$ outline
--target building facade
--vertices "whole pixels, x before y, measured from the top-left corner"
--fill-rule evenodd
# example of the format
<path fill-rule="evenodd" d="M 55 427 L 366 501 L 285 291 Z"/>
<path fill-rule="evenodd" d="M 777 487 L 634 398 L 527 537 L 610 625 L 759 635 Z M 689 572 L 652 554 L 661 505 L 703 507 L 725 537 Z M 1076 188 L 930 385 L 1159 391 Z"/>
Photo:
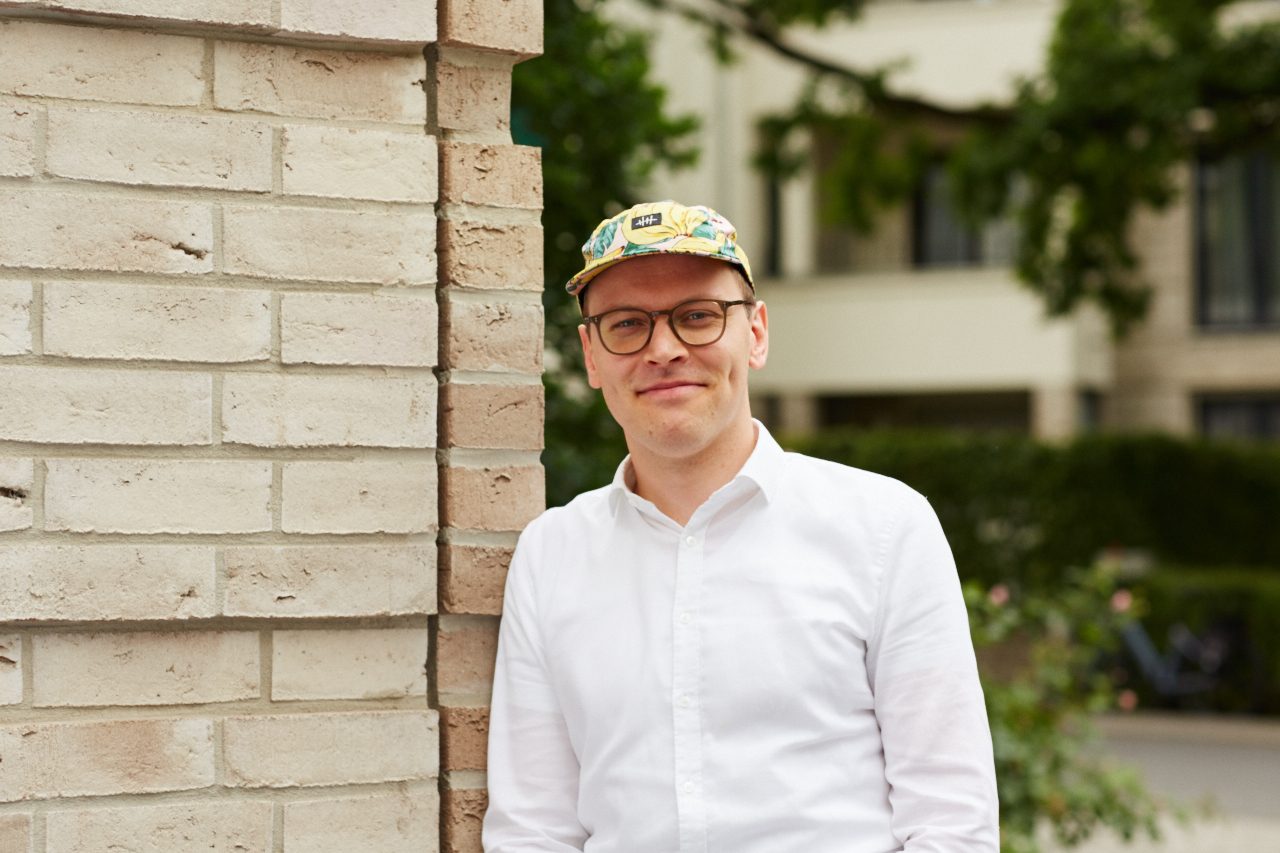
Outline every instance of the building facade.
<path fill-rule="evenodd" d="M 795 432 L 836 425 L 910 425 L 1010 429 L 1055 439 L 1094 429 L 1166 431 L 1177 434 L 1280 439 L 1280 166 L 1261 157 L 1187 165 L 1178 177 L 1182 193 L 1171 209 L 1138 217 L 1132 236 L 1154 294 L 1148 319 L 1126 338 L 1113 341 L 1103 315 L 1089 307 L 1063 318 L 1047 319 L 1037 297 L 1017 282 L 1009 265 L 1013 229 L 1000 223 L 974 232 L 951 212 L 941 169 L 926 174 L 910 203 L 881 215 L 868 235 L 823 224 L 823 167 L 840 140 L 814 140 L 811 169 L 775 187 L 751 167 L 758 119 L 791 103 L 805 82 L 798 67 L 758 46 L 743 45 L 736 64 L 717 65 L 697 28 L 672 17 L 631 13 L 622 19 L 653 32 L 654 73 L 669 89 L 673 109 L 702 116 L 702 158 L 697 168 L 658 179 L 652 194 L 708 202 L 737 223 L 759 273 L 774 332 L 769 364 L 753 381 L 757 412 L 772 424 Z M 1058 7 L 1056 0 L 885 0 L 869 4 L 858 23 L 788 36 L 818 56 L 866 69 L 900 62 L 891 79 L 899 91 L 960 108 L 1009 98 L 1016 78 L 1039 69 Z M 1243 3 L 1237 14 L 1274 13 L 1274 4 Z"/>

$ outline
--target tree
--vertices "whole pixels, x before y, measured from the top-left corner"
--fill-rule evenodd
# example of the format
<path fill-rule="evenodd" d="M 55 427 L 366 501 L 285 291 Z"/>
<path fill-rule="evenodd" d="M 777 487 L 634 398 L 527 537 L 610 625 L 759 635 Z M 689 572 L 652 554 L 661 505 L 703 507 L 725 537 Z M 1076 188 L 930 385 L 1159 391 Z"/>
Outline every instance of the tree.
<path fill-rule="evenodd" d="M 801 168 L 807 157 L 794 148 L 798 131 L 820 129 L 839 134 L 844 148 L 831 176 L 841 188 L 832 217 L 866 229 L 877 209 L 903 201 L 928 161 L 945 155 L 963 210 L 974 222 L 1012 213 L 1021 227 L 1016 266 L 1020 278 L 1041 296 L 1050 315 L 1066 314 L 1087 301 L 1101 306 L 1120 335 L 1143 317 L 1150 297 L 1129 238 L 1129 226 L 1140 207 L 1163 209 L 1177 197 L 1176 168 L 1193 160 L 1258 149 L 1280 152 L 1280 20 L 1230 26 L 1224 17 L 1233 0 L 1064 0 L 1043 72 L 1020 83 L 1012 103 L 954 110 L 894 92 L 891 71 L 841 66 L 807 52 L 788 38 L 789 27 L 824 25 L 858 16 L 864 0 L 642 0 L 706 26 L 712 47 L 726 59 L 739 42 L 752 41 L 807 68 L 811 83 L 792 108 L 764 120 L 759 165 L 780 177 Z M 938 144 L 958 131 L 965 137 L 957 144 Z"/>
<path fill-rule="evenodd" d="M 543 301 L 546 316 L 547 368 L 544 378 L 547 403 L 545 464 L 550 505 L 559 505 L 586 489 L 598 486 L 626 451 L 621 434 L 598 395 L 586 388 L 576 328 L 580 319 L 577 307 L 563 285 L 581 267 L 577 248 L 599 221 L 636 202 L 646 179 L 658 165 L 674 168 L 695 162 L 696 150 L 688 140 L 697 123 L 693 116 L 672 117 L 666 111 L 664 90 L 650 81 L 646 37 L 603 20 L 599 0 L 545 0 L 544 56 L 517 66 L 513 76 L 513 134 L 515 142 L 542 147 L 544 188 L 545 283 Z"/>

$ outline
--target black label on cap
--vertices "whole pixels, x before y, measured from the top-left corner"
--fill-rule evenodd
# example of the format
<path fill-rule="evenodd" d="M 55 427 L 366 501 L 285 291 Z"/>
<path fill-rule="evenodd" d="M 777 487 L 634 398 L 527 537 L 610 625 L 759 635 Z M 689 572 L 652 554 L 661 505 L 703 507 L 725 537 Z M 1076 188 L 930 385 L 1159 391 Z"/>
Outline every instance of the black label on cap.
<path fill-rule="evenodd" d="M 630 227 L 633 229 L 645 228 L 662 224 L 662 213 L 652 213 L 635 217 L 631 220 Z"/>

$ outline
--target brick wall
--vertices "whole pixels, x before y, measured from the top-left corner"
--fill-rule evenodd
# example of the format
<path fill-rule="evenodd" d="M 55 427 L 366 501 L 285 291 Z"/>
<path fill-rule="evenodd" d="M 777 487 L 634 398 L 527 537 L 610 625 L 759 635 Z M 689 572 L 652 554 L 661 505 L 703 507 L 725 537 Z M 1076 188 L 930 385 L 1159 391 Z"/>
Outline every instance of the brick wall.
<path fill-rule="evenodd" d="M 79 853 L 102 850 L 296 853 L 476 850 L 484 796 L 483 732 L 502 577 L 518 529 L 542 507 L 540 176 L 537 152 L 510 144 L 510 67 L 541 49 L 541 6 L 534 0 L 459 0 L 338 3 L 321 0 L 201 0 L 173 5 L 144 0 L 0 0 L 0 852 Z"/>

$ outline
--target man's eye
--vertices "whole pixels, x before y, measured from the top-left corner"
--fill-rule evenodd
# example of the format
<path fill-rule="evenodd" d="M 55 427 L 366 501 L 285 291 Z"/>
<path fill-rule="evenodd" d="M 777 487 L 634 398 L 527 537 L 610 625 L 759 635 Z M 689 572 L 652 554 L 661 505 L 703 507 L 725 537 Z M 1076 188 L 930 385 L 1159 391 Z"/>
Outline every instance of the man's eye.
<path fill-rule="evenodd" d="M 644 328 L 645 322 L 643 319 L 635 317 L 624 317 L 610 321 L 609 328 L 612 331 L 629 331 Z"/>

